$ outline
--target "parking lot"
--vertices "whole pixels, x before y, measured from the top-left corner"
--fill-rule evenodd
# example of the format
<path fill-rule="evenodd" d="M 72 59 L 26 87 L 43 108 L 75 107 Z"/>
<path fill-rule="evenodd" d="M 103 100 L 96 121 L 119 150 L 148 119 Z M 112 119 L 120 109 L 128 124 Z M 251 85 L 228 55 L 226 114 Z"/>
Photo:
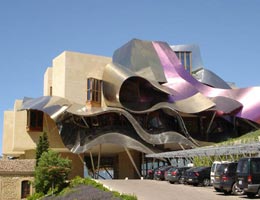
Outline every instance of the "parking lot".
<path fill-rule="evenodd" d="M 138 198 L 138 200 L 172 200 L 170 199 L 179 200 L 220 200 L 238 200 L 249 199 L 245 196 L 237 196 L 229 195 L 227 196 L 222 193 L 218 193 L 211 187 L 198 187 L 189 185 L 177 184 L 170 184 L 166 181 L 146 180 L 98 180 L 103 184 L 113 190 L 123 193 L 131 194 L 135 194 Z"/>

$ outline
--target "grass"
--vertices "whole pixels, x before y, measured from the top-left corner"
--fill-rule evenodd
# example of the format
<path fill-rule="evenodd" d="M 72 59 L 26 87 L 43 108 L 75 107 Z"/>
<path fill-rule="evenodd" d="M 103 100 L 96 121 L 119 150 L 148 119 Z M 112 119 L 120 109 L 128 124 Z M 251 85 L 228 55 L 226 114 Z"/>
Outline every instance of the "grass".
<path fill-rule="evenodd" d="M 239 144 L 255 142 L 260 141 L 260 130 L 256 130 L 258 131 L 250 132 L 239 137 L 230 139 L 226 141 L 216 144 L 216 146 L 230 145 Z"/>
<path fill-rule="evenodd" d="M 229 146 L 239 144 L 243 144 L 256 142 L 260 142 L 260 130 L 256 130 L 258 131 L 250 132 L 239 137 L 230 139 L 226 141 L 215 144 L 214 146 Z M 208 156 L 203 157 L 199 157 L 199 156 L 193 158 L 193 162 L 195 166 L 211 166 L 214 160 L 231 160 L 229 161 L 240 160 L 238 159 L 244 156 L 242 155 L 225 155 L 221 156 L 216 156 L 218 157 L 213 156 L 207 157 Z"/>
<path fill-rule="evenodd" d="M 119 192 L 115 191 L 111 191 L 107 188 L 102 185 L 104 184 L 99 183 L 92 179 L 88 178 L 74 177 L 76 178 L 72 179 L 68 187 L 64 188 L 60 193 L 55 194 L 55 196 L 51 196 L 49 195 L 44 197 L 43 194 L 40 194 L 36 193 L 32 196 L 27 199 L 31 200 L 35 200 L 37 199 L 46 200 L 137 200 L 137 198 L 135 195 L 121 194 Z"/>

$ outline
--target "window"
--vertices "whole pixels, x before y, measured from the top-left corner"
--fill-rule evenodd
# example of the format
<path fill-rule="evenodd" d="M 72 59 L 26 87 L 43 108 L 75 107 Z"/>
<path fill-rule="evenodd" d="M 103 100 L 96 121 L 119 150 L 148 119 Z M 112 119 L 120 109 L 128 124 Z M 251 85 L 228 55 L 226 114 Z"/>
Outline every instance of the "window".
<path fill-rule="evenodd" d="M 30 194 L 30 182 L 26 180 L 27 181 L 22 181 L 21 188 L 21 198 L 24 199 L 22 198 L 27 198 Z"/>
<path fill-rule="evenodd" d="M 245 160 L 240 160 L 238 163 L 237 169 L 237 173 L 248 173 L 248 168 L 249 162 L 248 164 L 248 159 L 243 159 Z"/>
<path fill-rule="evenodd" d="M 191 72 L 192 68 L 192 52 L 188 51 L 181 51 L 179 52 L 175 52 L 176 55 L 179 59 L 183 65 L 185 69 L 189 72 Z"/>
<path fill-rule="evenodd" d="M 94 78 L 88 78 L 87 81 L 87 102 L 91 103 L 95 103 L 99 105 L 101 104 L 101 87 L 102 81 Z"/>
<path fill-rule="evenodd" d="M 51 85 L 50 87 L 50 91 L 48 92 L 50 92 L 50 96 L 52 96 L 52 92 L 53 94 L 52 89 L 53 89 Z"/>
<path fill-rule="evenodd" d="M 33 110 L 29 110 L 27 113 L 27 131 L 40 131 L 40 133 L 43 129 L 43 112 L 41 111 Z"/>
<path fill-rule="evenodd" d="M 260 172 L 260 160 L 252 160 L 251 163 L 252 173 L 254 173 L 255 175 L 255 173 L 259 174 Z"/>

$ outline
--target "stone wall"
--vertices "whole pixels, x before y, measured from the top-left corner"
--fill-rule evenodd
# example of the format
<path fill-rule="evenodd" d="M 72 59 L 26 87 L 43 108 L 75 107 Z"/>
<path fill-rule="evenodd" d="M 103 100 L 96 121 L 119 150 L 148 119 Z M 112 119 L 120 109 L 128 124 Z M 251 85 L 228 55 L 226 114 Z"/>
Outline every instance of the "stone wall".
<path fill-rule="evenodd" d="M 21 198 L 21 194 L 22 188 L 21 190 L 22 182 L 23 181 L 33 181 L 33 176 L 23 175 L 0 175 L 0 199 L 3 200 L 20 200 Z M 33 190 L 32 184 L 30 187 L 30 194 L 32 194 Z"/>

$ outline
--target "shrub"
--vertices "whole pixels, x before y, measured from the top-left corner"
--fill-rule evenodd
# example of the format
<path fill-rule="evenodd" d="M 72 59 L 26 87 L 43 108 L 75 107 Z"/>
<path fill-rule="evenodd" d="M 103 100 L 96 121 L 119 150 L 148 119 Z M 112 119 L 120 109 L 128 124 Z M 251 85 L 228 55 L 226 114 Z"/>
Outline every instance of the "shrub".
<path fill-rule="evenodd" d="M 59 154 L 58 153 L 51 150 L 47 151 L 49 152 L 44 152 L 39 160 L 38 166 L 36 167 L 35 174 L 35 178 L 34 185 L 37 193 L 41 192 L 45 194 L 46 194 L 51 191 L 59 192 L 63 189 L 65 182 L 71 169 L 71 161 L 68 159 L 61 158 Z"/>
<path fill-rule="evenodd" d="M 34 194 L 28 197 L 27 196 L 27 200 L 37 200 L 41 199 L 44 195 L 43 193 L 34 193 Z"/>

